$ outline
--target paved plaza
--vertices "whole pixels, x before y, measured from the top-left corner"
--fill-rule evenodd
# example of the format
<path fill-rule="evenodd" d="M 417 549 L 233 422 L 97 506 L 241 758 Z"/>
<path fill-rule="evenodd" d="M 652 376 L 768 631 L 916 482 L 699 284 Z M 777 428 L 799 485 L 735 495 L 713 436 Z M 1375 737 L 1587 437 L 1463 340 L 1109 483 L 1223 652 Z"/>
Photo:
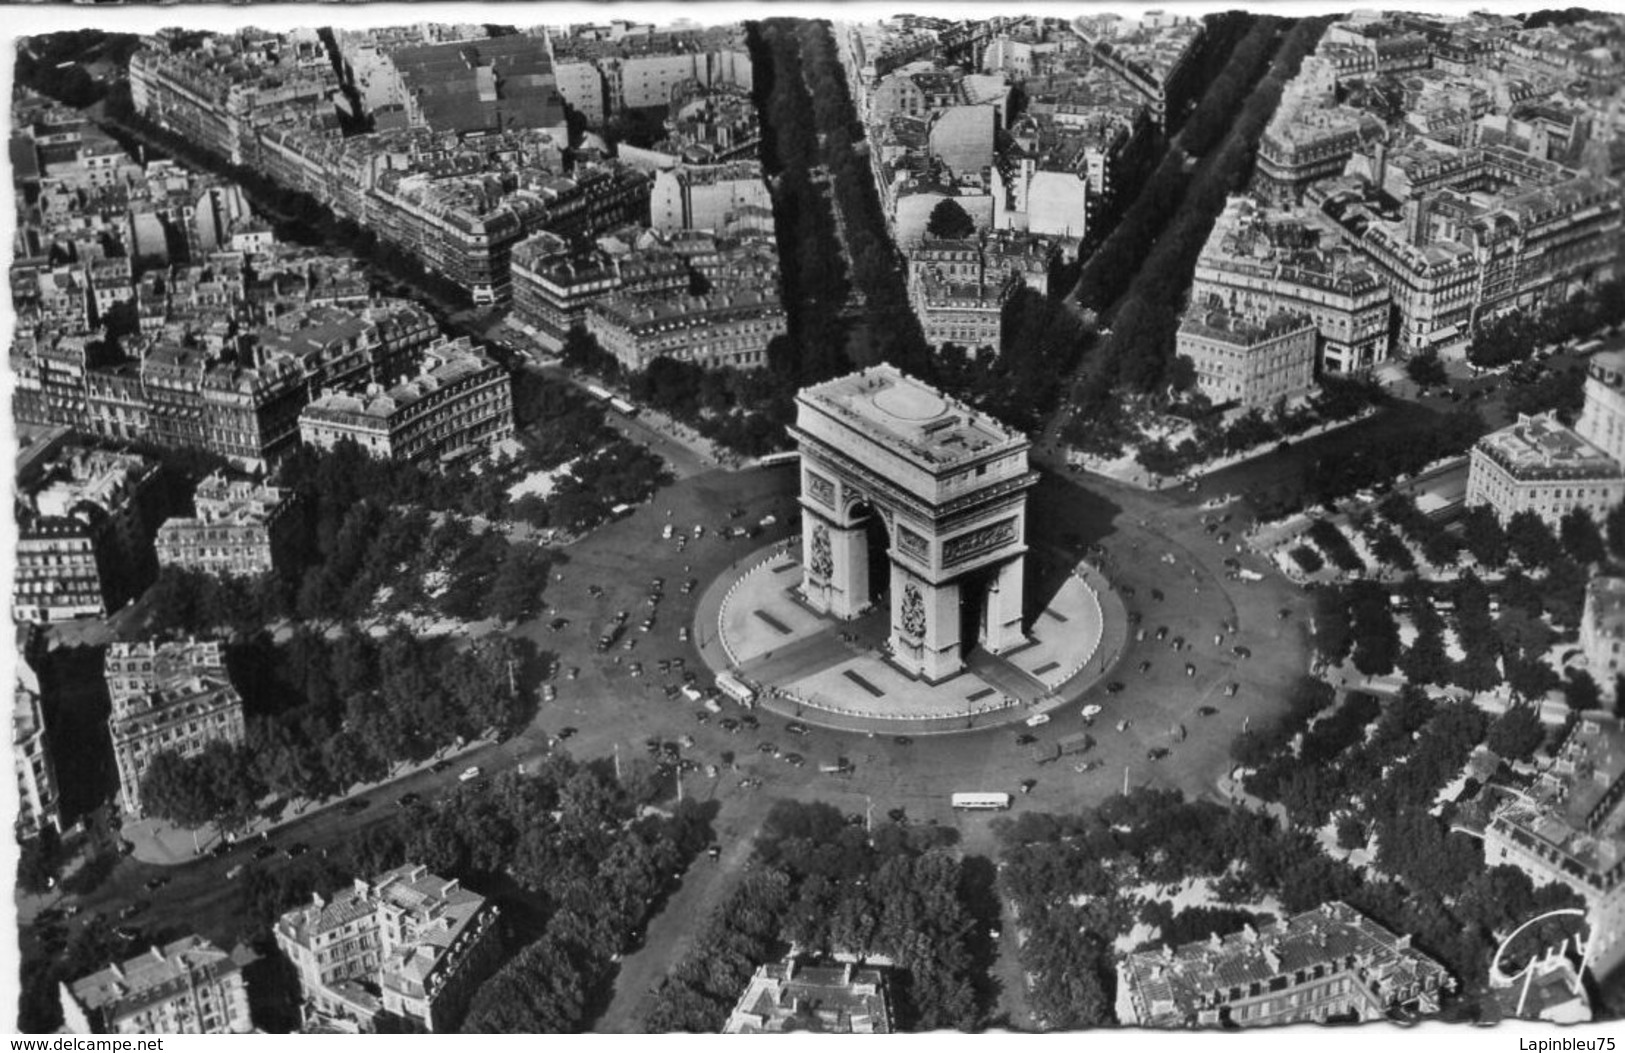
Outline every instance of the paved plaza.
<path fill-rule="evenodd" d="M 1121 603 L 1088 566 L 1068 567 L 1062 559 L 1042 561 L 1038 594 L 1045 604 L 1030 625 L 1031 643 L 1003 657 L 974 649 L 962 673 L 935 685 L 910 676 L 888 659 L 883 646 L 889 632 L 889 614 L 883 605 L 855 619 L 842 620 L 812 612 L 796 593 L 803 577 L 798 544 L 790 542 L 761 549 L 729 571 L 736 576 L 715 586 L 724 590 L 715 622 L 720 652 L 711 651 L 713 664 L 720 658 L 763 691 L 768 707 L 793 712 L 811 723 L 867 729 L 951 731 L 1017 720 L 1063 704 L 1105 671 L 1114 652 L 1120 653 L 1124 635 Z M 1119 623 L 1110 634 L 1103 631 L 1113 617 Z M 711 635 L 710 626 L 700 626 L 702 637 Z"/>

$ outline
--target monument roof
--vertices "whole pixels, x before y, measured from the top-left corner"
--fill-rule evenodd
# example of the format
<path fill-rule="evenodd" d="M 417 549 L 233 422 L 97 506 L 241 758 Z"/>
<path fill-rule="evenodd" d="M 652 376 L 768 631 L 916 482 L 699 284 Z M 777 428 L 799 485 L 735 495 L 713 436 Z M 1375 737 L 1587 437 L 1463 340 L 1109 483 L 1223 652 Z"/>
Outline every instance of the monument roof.
<path fill-rule="evenodd" d="M 958 402 L 889 365 L 879 365 L 804 389 L 799 398 L 868 436 L 872 441 L 936 473 L 962 462 L 984 459 L 989 453 L 1026 448 L 1027 440 L 990 417 Z"/>

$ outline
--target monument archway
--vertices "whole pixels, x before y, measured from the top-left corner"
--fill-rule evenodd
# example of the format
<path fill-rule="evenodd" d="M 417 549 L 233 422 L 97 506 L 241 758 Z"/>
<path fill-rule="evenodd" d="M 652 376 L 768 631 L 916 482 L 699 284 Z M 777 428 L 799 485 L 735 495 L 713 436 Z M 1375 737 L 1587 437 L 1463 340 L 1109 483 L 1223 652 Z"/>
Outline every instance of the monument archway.
<path fill-rule="evenodd" d="M 1038 478 L 1028 465 L 1028 439 L 890 366 L 882 365 L 805 389 L 797 397 L 797 420 L 791 431 L 801 447 L 802 569 L 801 597 L 813 610 L 846 620 L 863 614 L 872 604 L 871 537 L 885 537 L 891 657 L 904 671 L 936 683 L 961 671 L 966 649 L 974 643 L 995 654 L 1006 654 L 1028 642 L 1022 626 L 1027 491 Z M 870 534 L 876 520 L 883 533 Z"/>

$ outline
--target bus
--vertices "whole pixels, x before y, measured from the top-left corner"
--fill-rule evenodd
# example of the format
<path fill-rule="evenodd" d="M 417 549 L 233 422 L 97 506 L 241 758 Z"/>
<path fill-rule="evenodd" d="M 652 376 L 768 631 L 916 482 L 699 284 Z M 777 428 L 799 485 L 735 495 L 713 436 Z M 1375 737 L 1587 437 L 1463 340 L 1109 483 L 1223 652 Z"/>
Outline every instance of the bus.
<path fill-rule="evenodd" d="M 748 708 L 753 707 L 757 696 L 755 691 L 746 683 L 730 671 L 722 671 L 715 676 L 715 683 L 718 689 L 742 706 Z"/>
<path fill-rule="evenodd" d="M 762 456 L 757 459 L 756 466 L 763 468 L 798 463 L 800 459 L 800 453 L 796 451 L 786 451 Z"/>
<path fill-rule="evenodd" d="M 1011 794 L 999 792 L 997 793 L 954 793 L 951 797 L 952 807 L 957 810 L 1008 810 L 1011 802 Z"/>
<path fill-rule="evenodd" d="M 607 400 L 611 408 L 627 417 L 632 417 L 636 416 L 638 411 L 637 407 L 625 399 L 617 397 L 611 397 Z"/>

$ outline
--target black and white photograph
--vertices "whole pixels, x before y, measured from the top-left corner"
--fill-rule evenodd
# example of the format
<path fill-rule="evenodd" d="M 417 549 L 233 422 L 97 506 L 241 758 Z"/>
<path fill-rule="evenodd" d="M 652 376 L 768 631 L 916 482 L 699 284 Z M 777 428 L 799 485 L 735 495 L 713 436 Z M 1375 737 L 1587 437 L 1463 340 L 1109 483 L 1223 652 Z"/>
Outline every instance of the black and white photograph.
<path fill-rule="evenodd" d="M 944 1034 L 952 1041 L 1071 1031 L 1106 1048 L 1202 1049 L 1243 1028 L 1280 1041 L 1610 1052 L 1625 1011 L 1625 10 L 1440 3 L 1433 9 L 1013 4 L 340 4 L 8 5 L 10 244 L 7 378 L 15 820 L 2 865 L 14 879 L 0 1017 L 16 1035 Z"/>

